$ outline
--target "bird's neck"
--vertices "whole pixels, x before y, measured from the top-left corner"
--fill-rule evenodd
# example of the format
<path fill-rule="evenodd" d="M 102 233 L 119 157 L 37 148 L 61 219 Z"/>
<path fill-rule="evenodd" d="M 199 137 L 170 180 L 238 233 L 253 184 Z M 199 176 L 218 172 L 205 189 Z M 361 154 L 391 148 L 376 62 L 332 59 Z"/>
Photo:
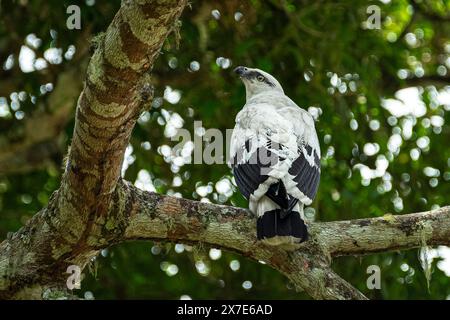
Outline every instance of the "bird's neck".
<path fill-rule="evenodd" d="M 260 103 L 269 102 L 274 99 L 281 98 L 279 97 L 283 97 L 286 95 L 282 92 L 277 90 L 268 90 L 263 92 L 255 93 L 250 93 L 246 90 L 246 103 Z"/>
<path fill-rule="evenodd" d="M 277 86 L 270 88 L 267 86 L 261 86 L 255 85 L 250 82 L 246 81 L 244 81 L 244 83 L 246 91 L 246 100 L 249 101 L 252 97 L 256 96 L 265 95 L 284 95 L 284 91 L 281 87 Z"/>

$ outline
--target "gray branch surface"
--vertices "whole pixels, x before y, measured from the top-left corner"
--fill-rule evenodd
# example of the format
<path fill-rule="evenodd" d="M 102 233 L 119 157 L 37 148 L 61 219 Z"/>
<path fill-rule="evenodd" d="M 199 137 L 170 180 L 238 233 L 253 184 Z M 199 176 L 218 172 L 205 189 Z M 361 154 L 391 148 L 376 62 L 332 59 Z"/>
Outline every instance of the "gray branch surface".
<path fill-rule="evenodd" d="M 258 261 L 262 261 L 285 275 L 299 289 L 304 290 L 315 299 L 365 299 L 364 295 L 358 291 L 331 270 L 330 265 L 332 257 L 344 255 L 360 255 L 415 248 L 427 245 L 450 245 L 450 206 L 431 211 L 397 216 L 387 215 L 383 217 L 345 221 L 327 222 L 316 222 L 309 225 L 311 237 L 300 249 L 294 252 L 288 252 L 264 245 L 256 240 L 256 225 L 255 218 L 248 210 L 227 206 L 206 203 L 145 192 L 126 182 L 121 186 L 123 202 L 130 203 L 131 211 L 119 215 L 129 214 L 128 222 L 124 234 L 124 240 L 148 239 L 157 240 L 167 240 L 175 242 L 199 242 L 215 247 L 233 251 Z"/>
<path fill-rule="evenodd" d="M 310 225 L 311 239 L 295 252 L 265 246 L 256 240 L 255 219 L 247 210 L 166 196 L 142 191 L 120 178 L 123 156 L 133 128 L 140 113 L 150 105 L 153 94 L 149 79 L 151 69 L 167 36 L 176 28 L 178 19 L 187 2 L 183 0 L 125 0 L 106 32 L 95 39 L 96 48 L 87 68 L 86 82 L 78 100 L 73 138 L 60 188 L 52 196 L 47 206 L 37 213 L 18 231 L 0 243 L 0 299 L 30 299 L 55 298 L 62 294 L 67 296 L 67 266 L 78 265 L 82 270 L 100 250 L 121 242 L 140 239 L 204 244 L 233 251 L 266 264 L 284 274 L 299 290 L 303 290 L 316 299 L 367 299 L 364 295 L 336 274 L 330 267 L 333 256 L 367 254 L 384 251 L 408 249 L 424 245 L 448 245 L 450 237 L 450 213 L 449 206 L 432 212 L 349 221 L 314 223 Z"/>

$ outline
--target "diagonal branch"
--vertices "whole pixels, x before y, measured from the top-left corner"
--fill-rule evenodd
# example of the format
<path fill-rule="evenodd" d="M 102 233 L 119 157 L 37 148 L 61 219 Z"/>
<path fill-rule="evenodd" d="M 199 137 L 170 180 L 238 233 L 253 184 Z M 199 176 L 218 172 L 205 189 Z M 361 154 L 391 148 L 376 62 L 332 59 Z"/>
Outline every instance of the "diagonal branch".
<path fill-rule="evenodd" d="M 418 12 L 425 17 L 433 21 L 449 22 L 450 20 L 450 15 L 442 15 L 436 12 L 425 9 L 422 5 L 418 3 L 414 0 L 411 0 L 410 3 L 414 10 L 414 12 Z"/>
<path fill-rule="evenodd" d="M 167 36 L 171 33 L 177 20 L 186 4 L 186 0 L 131 0 L 124 1 L 105 33 L 95 39 L 97 46 L 88 66 L 85 85 L 78 100 L 73 137 L 66 167 L 59 190 L 54 193 L 48 205 L 37 214 L 20 230 L 0 244 L 0 297 L 42 297 L 43 289 L 53 286 L 64 287 L 67 266 L 75 264 L 83 268 L 97 252 L 96 248 L 101 244 L 105 246 L 121 232 L 121 226 L 110 221 L 119 217 L 109 217 L 108 212 L 113 204 L 124 153 L 137 118 L 143 109 L 148 106 L 153 93 L 149 81 L 149 73 Z M 110 229 L 110 224 L 117 228 Z"/>

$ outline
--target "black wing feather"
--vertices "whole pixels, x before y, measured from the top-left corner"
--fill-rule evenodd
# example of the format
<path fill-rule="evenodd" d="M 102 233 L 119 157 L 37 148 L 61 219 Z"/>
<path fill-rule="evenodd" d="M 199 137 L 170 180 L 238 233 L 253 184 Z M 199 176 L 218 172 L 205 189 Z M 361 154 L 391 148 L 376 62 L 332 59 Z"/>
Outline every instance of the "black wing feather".
<path fill-rule="evenodd" d="M 299 149 L 299 156 L 293 163 L 288 173 L 295 177 L 292 179 L 295 181 L 299 190 L 310 199 L 313 200 L 317 192 L 320 178 L 320 159 L 316 152 L 308 145 L 306 145 L 304 150 L 309 154 L 314 153 L 314 165 L 311 165 L 306 158 L 301 149 Z"/>
<path fill-rule="evenodd" d="M 274 145 L 269 139 L 266 144 L 256 149 L 247 162 L 243 162 L 243 156 L 244 148 L 239 148 L 232 162 L 233 173 L 238 187 L 245 198 L 249 199 L 250 195 L 253 194 L 258 187 L 268 179 L 267 173 L 270 171 L 272 166 L 278 163 L 279 159 L 278 155 L 272 152 L 270 148 Z M 268 192 L 268 196 L 272 197 L 275 202 L 281 206 L 283 205 L 287 208 L 289 204 L 287 200 L 287 195 L 285 200 L 278 192 L 279 188 L 271 187 Z M 247 152 L 251 149 L 251 143 L 248 139 L 244 145 Z M 286 190 L 284 190 L 284 194 L 286 195 Z"/>

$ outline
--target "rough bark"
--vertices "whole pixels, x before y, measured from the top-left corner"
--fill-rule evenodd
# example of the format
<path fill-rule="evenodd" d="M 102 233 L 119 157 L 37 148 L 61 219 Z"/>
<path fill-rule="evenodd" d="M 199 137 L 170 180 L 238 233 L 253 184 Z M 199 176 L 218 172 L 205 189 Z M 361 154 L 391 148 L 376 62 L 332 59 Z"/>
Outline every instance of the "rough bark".
<path fill-rule="evenodd" d="M 315 240 L 315 235 L 298 250 L 294 252 L 290 252 L 267 246 L 256 240 L 256 224 L 255 217 L 247 210 L 240 208 L 218 205 L 144 192 L 125 182 L 121 187 L 121 194 L 124 199 L 120 202 L 129 203 L 131 211 L 114 214 L 120 216 L 129 215 L 127 225 L 124 231 L 123 240 L 162 240 L 189 243 L 200 243 L 235 252 L 258 261 L 262 261 L 283 274 L 291 281 L 298 290 L 303 290 L 316 299 L 365 299 L 365 296 L 336 274 L 330 267 L 330 257 L 322 243 Z"/>
<path fill-rule="evenodd" d="M 40 298 L 57 297 L 52 293 L 65 292 L 68 265 L 77 265 L 82 269 L 102 249 L 124 241 L 141 239 L 201 243 L 234 251 L 258 261 L 263 261 L 283 274 L 298 288 L 318 299 L 365 299 L 365 296 L 331 270 L 330 263 L 333 256 L 349 254 L 365 254 L 382 251 L 406 249 L 428 244 L 450 244 L 450 215 L 448 206 L 437 211 L 401 216 L 310 224 L 311 238 L 295 253 L 265 246 L 256 240 L 255 219 L 247 210 L 181 199 L 142 191 L 120 178 L 120 171 L 126 146 L 138 116 L 149 104 L 152 94 L 149 78 L 149 72 L 166 37 L 177 24 L 177 19 L 186 4 L 186 0 L 129 0 L 123 2 L 107 31 L 96 39 L 97 47 L 88 66 L 86 82 L 78 101 L 73 138 L 61 186 L 52 196 L 48 205 L 39 212 L 23 227 L 0 244 L 0 298 Z"/>
<path fill-rule="evenodd" d="M 373 253 L 403 250 L 420 247 L 428 245 L 450 245 L 450 206 L 446 206 L 435 210 L 417 213 L 401 215 L 394 215 L 388 214 L 378 218 L 362 219 L 321 223 L 320 228 L 317 232 L 317 237 L 319 241 L 324 241 L 327 245 L 327 249 L 332 256 L 373 254 Z"/>
<path fill-rule="evenodd" d="M 310 224 L 311 239 L 295 252 L 287 252 L 262 245 L 256 238 L 255 219 L 248 210 L 226 206 L 204 203 L 144 192 L 125 182 L 121 188 L 124 199 L 120 202 L 129 203 L 130 212 L 116 213 L 117 216 L 129 216 L 122 240 L 150 239 L 155 240 L 167 240 L 177 242 L 199 242 L 232 251 L 265 263 L 284 274 L 297 288 L 305 290 L 308 294 L 317 299 L 365 299 L 363 295 L 331 270 L 330 264 L 332 256 L 369 254 L 384 251 L 412 249 L 426 245 L 450 245 L 450 206 L 433 211 L 396 216 L 388 215 L 383 217 L 348 221 L 318 222 Z"/>
<path fill-rule="evenodd" d="M 137 0 L 124 1 L 106 32 L 95 40 L 97 47 L 89 63 L 85 85 L 78 101 L 73 138 L 64 175 L 59 190 L 55 192 L 48 206 L 30 220 L 28 224 L 0 245 L 0 296 L 22 296 L 25 291 L 27 296 L 42 296 L 43 284 L 50 287 L 61 285 L 67 265 L 75 264 L 84 267 L 99 246 L 106 245 L 120 230 L 121 226 L 110 229 L 111 221 L 107 214 L 114 201 L 113 196 L 118 181 L 124 152 L 138 115 L 149 103 L 152 96 L 152 89 L 149 82 L 149 72 L 167 36 L 173 30 L 187 0 L 167 0 L 163 1 Z"/>
<path fill-rule="evenodd" d="M 414 0 L 412 0 L 409 2 L 415 12 L 419 13 L 425 17 L 432 21 L 441 21 L 446 22 L 450 21 L 450 15 L 442 15 L 438 13 L 428 9 L 427 6 L 422 6 L 421 2 L 417 2 Z"/>

